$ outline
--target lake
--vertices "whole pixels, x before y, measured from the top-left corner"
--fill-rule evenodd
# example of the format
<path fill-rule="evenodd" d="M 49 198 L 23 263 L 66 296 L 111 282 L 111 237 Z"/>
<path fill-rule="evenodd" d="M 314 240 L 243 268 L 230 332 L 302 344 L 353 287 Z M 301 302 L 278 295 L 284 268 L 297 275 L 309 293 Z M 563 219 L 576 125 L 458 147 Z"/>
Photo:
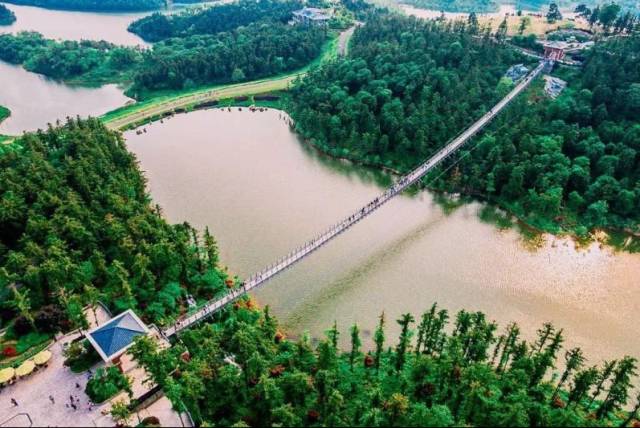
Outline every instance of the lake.
<path fill-rule="evenodd" d="M 106 13 L 67 11 L 53 10 L 28 6 L 22 6 L 4 3 L 6 7 L 15 13 L 17 20 L 11 26 L 0 26 L 0 33 L 16 33 L 20 31 L 35 31 L 43 34 L 46 38 L 68 40 L 105 40 L 115 44 L 132 46 L 139 45 L 148 45 L 140 37 L 126 30 L 130 23 L 149 14 L 149 12 L 135 13 Z"/>
<path fill-rule="evenodd" d="M 21 67 L 13 65 L 0 61 L 0 105 L 7 107 L 11 110 L 11 116 L 0 124 L 0 134 L 18 135 L 27 130 L 35 130 L 39 128 L 46 128 L 47 123 L 54 123 L 58 119 L 63 120 L 68 116 L 98 116 L 125 104 L 132 100 L 123 94 L 122 90 L 115 85 L 108 85 L 97 88 L 90 88 L 70 86 L 50 79 L 38 74 L 29 72 Z"/>
<path fill-rule="evenodd" d="M 571 240 L 542 235 L 532 242 L 513 229 L 501 230 L 480 218 L 487 207 L 479 203 L 465 204 L 454 210 L 444 210 L 431 193 L 424 191 L 414 195 L 402 195 L 304 261 L 264 286 L 256 294 L 257 301 L 274 309 L 289 334 L 298 335 L 305 330 L 318 338 L 336 319 L 345 345 L 348 341 L 347 327 L 357 321 L 368 345 L 378 315 L 384 310 L 388 318 L 389 336 L 395 341 L 398 329 L 394 321 L 401 313 L 412 312 L 417 317 L 435 301 L 452 312 L 462 309 L 482 311 L 505 327 L 508 321 L 517 321 L 528 339 L 543 322 L 550 321 L 565 329 L 568 346 L 581 345 L 592 362 L 627 354 L 640 355 L 635 325 L 640 306 L 640 255 L 622 254 L 596 244 L 578 251 Z M 136 154 L 148 179 L 149 191 L 170 222 L 189 222 L 200 230 L 208 225 L 220 244 L 221 258 L 232 273 L 247 277 L 379 194 L 390 181 L 385 174 L 327 158 L 299 141 L 283 119 L 284 113 L 274 110 L 254 114 L 244 111 L 211 110 L 195 112 L 146 126 L 147 133 L 126 132 L 129 149 Z"/>

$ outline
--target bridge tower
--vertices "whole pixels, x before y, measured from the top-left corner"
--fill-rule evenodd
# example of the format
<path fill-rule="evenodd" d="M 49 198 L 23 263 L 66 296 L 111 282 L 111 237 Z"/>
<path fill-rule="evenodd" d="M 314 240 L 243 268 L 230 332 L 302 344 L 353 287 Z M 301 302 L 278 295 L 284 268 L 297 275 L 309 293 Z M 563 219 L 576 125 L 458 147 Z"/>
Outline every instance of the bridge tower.
<path fill-rule="evenodd" d="M 560 61 L 564 59 L 565 55 L 565 45 L 560 42 L 551 42 L 544 45 L 544 57 L 549 60 L 556 61 Z"/>

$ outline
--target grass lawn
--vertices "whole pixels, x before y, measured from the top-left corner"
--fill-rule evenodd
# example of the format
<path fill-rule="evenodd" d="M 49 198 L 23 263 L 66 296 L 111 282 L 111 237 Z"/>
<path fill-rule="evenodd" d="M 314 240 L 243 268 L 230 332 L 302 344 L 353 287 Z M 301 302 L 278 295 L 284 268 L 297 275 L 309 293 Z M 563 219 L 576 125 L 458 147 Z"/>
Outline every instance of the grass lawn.
<path fill-rule="evenodd" d="M 321 55 L 309 64 L 301 69 L 295 71 L 248 82 L 210 86 L 184 91 L 159 91 L 145 95 L 145 99 L 137 103 L 122 107 L 107 113 L 101 117 L 102 121 L 113 129 L 121 129 L 144 121 L 168 111 L 178 108 L 187 108 L 194 104 L 214 99 L 219 100 L 242 96 L 248 96 L 277 91 L 286 90 L 295 79 L 304 76 L 308 70 L 324 62 L 330 61 L 336 58 L 338 54 L 338 38 L 336 34 L 332 34 L 329 40 L 325 43 Z"/>

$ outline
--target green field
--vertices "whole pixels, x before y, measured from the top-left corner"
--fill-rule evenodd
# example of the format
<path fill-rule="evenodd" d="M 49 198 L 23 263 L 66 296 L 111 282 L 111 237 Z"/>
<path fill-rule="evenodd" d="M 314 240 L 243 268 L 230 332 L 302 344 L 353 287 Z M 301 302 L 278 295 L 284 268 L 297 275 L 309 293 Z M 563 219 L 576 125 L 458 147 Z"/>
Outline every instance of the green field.
<path fill-rule="evenodd" d="M 102 116 L 101 120 L 113 129 L 122 129 L 147 121 L 148 119 L 179 108 L 189 108 L 195 104 L 213 100 L 218 100 L 286 90 L 294 80 L 305 75 L 309 69 L 336 58 L 338 54 L 338 39 L 337 34 L 333 34 L 328 42 L 324 46 L 322 54 L 315 60 L 303 68 L 292 72 L 250 82 L 203 87 L 185 91 L 161 91 L 146 95 L 144 100 L 109 112 Z"/>

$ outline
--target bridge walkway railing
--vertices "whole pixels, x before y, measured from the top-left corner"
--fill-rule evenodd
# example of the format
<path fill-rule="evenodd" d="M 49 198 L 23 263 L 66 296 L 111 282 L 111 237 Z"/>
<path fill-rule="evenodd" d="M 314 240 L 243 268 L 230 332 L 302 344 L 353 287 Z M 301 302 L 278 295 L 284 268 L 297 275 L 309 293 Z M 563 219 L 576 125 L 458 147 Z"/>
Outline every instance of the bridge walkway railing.
<path fill-rule="evenodd" d="M 535 79 L 544 69 L 546 62 L 542 60 L 539 66 L 518 83 L 505 97 L 473 124 L 451 140 L 440 150 L 428 160 L 401 178 L 383 193 L 347 217 L 331 226 L 315 237 L 257 273 L 252 275 L 237 288 L 231 291 L 223 297 L 205 304 L 200 310 L 180 320 L 163 331 L 164 335 L 168 337 L 206 318 L 223 307 L 263 284 L 273 277 L 297 263 L 375 211 L 394 197 L 416 182 L 454 153 L 483 128 Z"/>

